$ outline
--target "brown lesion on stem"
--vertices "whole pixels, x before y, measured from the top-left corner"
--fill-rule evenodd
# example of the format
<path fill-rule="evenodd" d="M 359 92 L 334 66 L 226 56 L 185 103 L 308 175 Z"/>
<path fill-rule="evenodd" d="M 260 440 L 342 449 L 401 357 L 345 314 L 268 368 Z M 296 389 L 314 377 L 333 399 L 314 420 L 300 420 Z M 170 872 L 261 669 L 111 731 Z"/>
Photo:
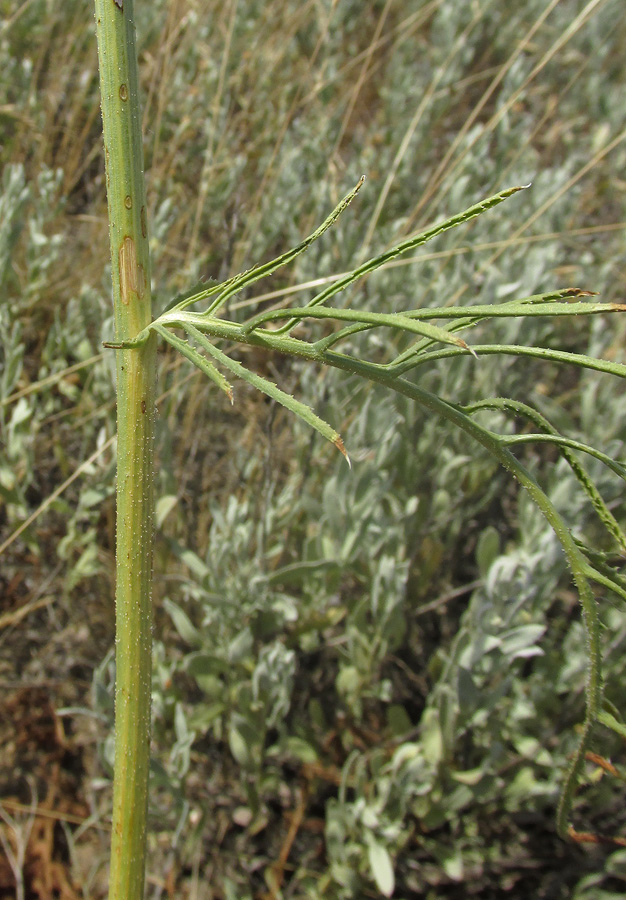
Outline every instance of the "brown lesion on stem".
<path fill-rule="evenodd" d="M 146 288 L 146 281 L 144 267 L 137 263 L 136 246 L 134 240 L 129 236 L 125 236 L 119 249 L 120 294 L 123 304 L 128 305 L 133 294 L 139 299 L 143 298 Z"/>

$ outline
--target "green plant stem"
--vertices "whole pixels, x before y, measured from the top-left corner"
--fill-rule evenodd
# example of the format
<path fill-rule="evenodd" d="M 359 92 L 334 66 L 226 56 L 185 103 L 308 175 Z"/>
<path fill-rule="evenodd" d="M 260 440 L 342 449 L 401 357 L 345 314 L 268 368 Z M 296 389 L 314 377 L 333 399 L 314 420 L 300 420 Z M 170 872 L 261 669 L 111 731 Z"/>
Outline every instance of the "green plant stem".
<path fill-rule="evenodd" d="M 118 449 L 117 516 L 115 763 L 109 900 L 139 900 L 143 897 L 149 760 L 151 676 L 151 591 L 153 528 L 152 463 L 156 377 L 155 361 L 156 335 L 152 335 L 137 349 L 117 352 Z M 95 0 L 105 153 L 116 341 L 133 339 L 151 320 L 150 270 L 136 50 L 133 17 L 133 0 Z"/>

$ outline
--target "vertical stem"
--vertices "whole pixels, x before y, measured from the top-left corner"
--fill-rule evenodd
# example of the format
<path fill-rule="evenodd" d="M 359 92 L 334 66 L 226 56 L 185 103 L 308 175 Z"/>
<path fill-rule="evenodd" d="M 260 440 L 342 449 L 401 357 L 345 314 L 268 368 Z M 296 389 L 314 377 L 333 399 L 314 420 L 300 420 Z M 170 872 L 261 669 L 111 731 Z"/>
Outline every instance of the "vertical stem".
<path fill-rule="evenodd" d="M 153 523 L 152 466 L 155 390 L 155 339 L 153 335 L 141 348 L 117 351 L 118 475 L 117 480 L 116 678 L 114 790 L 109 900 L 139 900 L 143 897 L 149 760 L 151 673 L 151 594 Z M 131 339 L 151 321 L 150 269 L 136 50 L 132 0 L 95 0 L 102 106 L 116 337 L 118 341 Z"/>

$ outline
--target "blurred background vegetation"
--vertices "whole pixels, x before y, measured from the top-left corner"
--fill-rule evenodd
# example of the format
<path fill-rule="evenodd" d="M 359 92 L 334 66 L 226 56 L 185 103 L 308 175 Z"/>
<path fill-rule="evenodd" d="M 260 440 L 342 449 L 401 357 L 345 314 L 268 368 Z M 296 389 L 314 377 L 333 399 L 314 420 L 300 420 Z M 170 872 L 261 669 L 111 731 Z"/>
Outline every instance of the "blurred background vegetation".
<path fill-rule="evenodd" d="M 343 433 L 354 468 L 282 409 L 238 383 L 234 407 L 185 362 L 162 350 L 155 464 L 157 491 L 151 821 L 146 897 L 227 900 L 261 898 L 520 898 L 619 898 L 626 892 L 626 852 L 609 843 L 567 845 L 554 835 L 559 781 L 582 716 L 586 653 L 579 611 L 558 544 L 539 514 L 485 453 L 405 400 L 351 378 L 238 348 L 247 363 L 301 398 Z M 308 0 L 136 0 L 156 311 L 193 283 L 227 276 L 278 254 L 314 228 L 364 172 L 369 181 L 341 220 L 288 271 L 273 275 L 270 294 L 235 298 L 232 317 L 290 299 L 293 287 L 342 272 L 365 256 L 504 187 L 533 181 L 533 188 L 367 280 L 351 301 L 368 310 L 504 299 L 572 285 L 626 302 L 626 18 L 621 0 L 532 0 L 513 6 L 500 0 Z M 93 10 L 88 0 L 0 2 L 0 418 L 0 670 L 4 857 L 0 855 L 0 898 L 14 897 L 17 877 L 27 898 L 99 898 L 105 896 L 112 741 L 115 421 L 113 355 L 100 347 L 112 334 L 105 190 Z M 510 358 L 462 359 L 420 373 L 421 383 L 457 402 L 503 394 L 531 402 L 562 428 L 623 460 L 626 420 L 622 387 L 605 375 Z M 624 361 L 625 323 L 598 316 L 591 321 L 503 320 L 488 327 L 507 343 L 535 342 Z M 569 523 L 590 541 L 602 539 L 571 472 L 545 444 L 519 451 Z M 574 811 L 578 829 L 600 835 L 623 834 L 626 814 L 620 781 L 590 762 Z M 626 640 L 624 612 L 601 597 L 608 698 L 622 709 Z M 617 478 L 593 459 L 587 465 L 623 526 L 623 495 Z M 369 356 L 393 354 L 395 337 L 368 331 Z M 619 763 L 624 748 L 602 729 L 593 749 Z"/>

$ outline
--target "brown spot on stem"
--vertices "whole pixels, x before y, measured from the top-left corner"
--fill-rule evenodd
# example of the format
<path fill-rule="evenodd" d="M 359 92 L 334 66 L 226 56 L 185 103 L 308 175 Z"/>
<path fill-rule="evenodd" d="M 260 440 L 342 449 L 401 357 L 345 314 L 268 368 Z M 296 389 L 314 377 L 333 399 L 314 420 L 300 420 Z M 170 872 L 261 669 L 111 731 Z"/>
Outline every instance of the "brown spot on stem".
<path fill-rule="evenodd" d="M 145 414 L 146 412 L 146 402 L 143 398 L 140 405 L 142 414 Z"/>
<path fill-rule="evenodd" d="M 122 83 L 119 88 L 119 93 L 120 99 L 125 102 L 128 98 L 128 89 L 126 85 L 127 84 Z"/>
<path fill-rule="evenodd" d="M 144 206 L 142 206 L 140 216 L 141 227 L 142 235 L 145 239 L 147 236 L 147 220 L 146 211 Z"/>
<path fill-rule="evenodd" d="M 142 299 L 145 293 L 146 287 L 146 280 L 144 267 L 142 265 L 138 265 L 137 269 L 138 283 L 138 289 L 137 291 L 139 299 Z"/>
<path fill-rule="evenodd" d="M 135 241 L 129 236 L 125 236 L 119 250 L 120 293 L 122 302 L 128 306 L 132 293 L 139 299 L 143 298 L 146 287 L 145 271 L 143 267 L 137 263 Z"/>
<path fill-rule="evenodd" d="M 129 210 L 132 208 L 132 199 L 130 195 L 126 195 L 124 202 L 125 208 Z"/>

